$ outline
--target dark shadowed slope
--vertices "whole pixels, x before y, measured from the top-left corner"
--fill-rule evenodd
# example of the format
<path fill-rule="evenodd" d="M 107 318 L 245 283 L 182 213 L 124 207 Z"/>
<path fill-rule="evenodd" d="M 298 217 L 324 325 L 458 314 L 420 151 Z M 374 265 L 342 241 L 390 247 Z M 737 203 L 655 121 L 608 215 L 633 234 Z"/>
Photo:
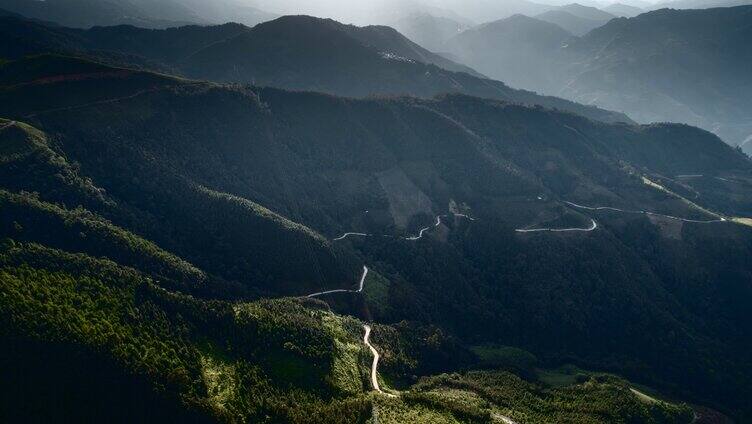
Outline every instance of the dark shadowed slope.
<path fill-rule="evenodd" d="M 388 52 L 404 58 L 410 59 L 427 64 L 432 64 L 452 72 L 463 72 L 481 78 L 486 78 L 467 66 L 459 64 L 427 50 L 420 45 L 411 41 L 395 29 L 387 26 L 370 26 L 364 27 L 348 26 L 343 29 L 351 36 L 367 46 L 373 47 L 382 52 Z"/>
<path fill-rule="evenodd" d="M 87 28 L 98 25 L 109 25 L 128 24 L 153 28 L 161 28 L 195 22 L 207 22 L 192 11 L 175 1 L 169 0 L 160 0 L 153 2 L 145 2 L 146 5 L 156 6 L 156 3 L 161 3 L 163 7 L 146 8 L 140 7 L 135 1 L 113 0 L 55 0 L 37 1 L 15 0 L 0 0 L 0 8 L 22 15 L 29 18 L 52 22 L 65 26 L 83 28 Z"/>
<path fill-rule="evenodd" d="M 229 22 L 238 22 L 250 26 L 273 19 L 278 16 L 251 6 L 243 0 L 214 0 L 210 1 L 192 0 L 52 0 L 38 1 L 16 0 L 0 0 L 0 8 L 4 9 L 29 18 L 50 22 L 67 27 L 86 28 L 97 26 L 124 25 L 132 25 L 145 28 L 166 28 L 189 24 L 223 24 Z"/>
<path fill-rule="evenodd" d="M 428 97 L 443 93 L 460 93 L 571 111 L 593 119 L 609 122 L 630 121 L 625 115 L 511 88 L 500 82 L 446 69 L 419 61 L 422 56 L 441 64 L 440 59 L 415 45 L 391 29 L 380 27 L 359 28 L 340 24 L 334 21 L 301 16 L 286 17 L 251 28 L 230 24 L 214 27 L 186 27 L 161 31 L 145 30 L 125 26 L 93 29 L 89 31 L 54 29 L 37 24 L 7 18 L 0 20 L 0 33 L 9 39 L 22 40 L 23 49 L 11 47 L 11 58 L 25 54 L 49 51 L 77 52 L 122 63 L 134 63 L 142 67 L 179 72 L 193 78 L 274 86 L 288 89 L 318 91 L 347 96 L 392 95 L 408 95 Z M 27 41 L 53 39 L 49 44 Z"/>
<path fill-rule="evenodd" d="M 142 270 L 151 280 L 205 297 L 245 298 L 257 295 L 295 295 L 356 286 L 364 264 L 370 269 L 361 300 L 338 306 L 386 322 L 432 323 L 468 344 L 500 343 L 525 348 L 552 364 L 563 358 L 597 368 L 626 374 L 688 398 L 743 414 L 751 376 L 748 256 L 752 253 L 752 233 L 734 222 L 694 223 L 713 219 L 704 195 L 692 201 L 644 182 L 692 170 L 747 184 L 752 167 L 747 159 L 707 132 L 685 126 L 605 124 L 567 113 L 460 95 L 435 98 L 349 99 L 320 94 L 192 82 L 147 73 L 111 68 L 74 59 L 46 56 L 0 66 L 0 114 L 11 118 L 2 122 L 4 188 L 2 235 L 24 244 L 38 243 L 71 252 L 99 255 Z M 274 314 L 273 304 L 230 308 L 228 320 L 250 319 L 249 327 L 271 338 L 286 367 L 266 358 L 262 345 L 252 343 L 260 374 L 284 383 L 307 376 L 319 397 L 340 389 L 336 375 L 338 345 L 329 337 L 349 338 L 340 330 L 319 334 L 320 324 L 271 326 L 263 323 L 272 316 L 287 324 L 322 316 L 318 313 L 285 315 L 300 310 L 291 303 Z M 177 381 L 181 393 L 190 389 L 191 373 L 228 374 L 205 360 L 233 360 L 210 349 L 199 366 L 184 366 L 189 377 Z M 719 198 L 713 211 L 732 218 L 750 209 Z M 515 233 L 514 228 L 588 228 L 597 221 L 594 231 Z M 566 201 L 586 206 L 651 211 L 651 215 L 575 208 Z M 330 241 L 345 232 L 396 235 Z M 41 279 L 13 270 L 15 288 Z M 390 362 L 375 328 L 372 342 L 387 367 Z M 204 327 L 177 320 L 186 338 Z M 125 299 L 149 300 L 148 285 Z M 472 216 L 473 220 L 435 217 L 456 213 Z M 417 240 L 404 239 L 437 222 Z M 195 358 L 187 346 L 177 358 Z M 247 334 L 231 326 L 225 330 L 235 336 Z M 66 289 L 54 299 L 82 292 Z M 38 323 L 19 313 L 12 319 Z"/>

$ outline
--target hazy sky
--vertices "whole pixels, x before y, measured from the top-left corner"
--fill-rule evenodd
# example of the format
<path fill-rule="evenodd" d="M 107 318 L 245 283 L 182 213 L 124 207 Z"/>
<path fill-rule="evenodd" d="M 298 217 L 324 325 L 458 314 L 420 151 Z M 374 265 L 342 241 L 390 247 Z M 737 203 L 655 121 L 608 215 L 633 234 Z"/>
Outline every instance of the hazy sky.
<path fill-rule="evenodd" d="M 536 6 L 569 4 L 575 2 L 591 6 L 603 6 L 617 2 L 616 0 L 445 0 L 237 0 L 247 2 L 263 10 L 281 15 L 288 14 L 305 14 L 324 17 L 330 17 L 341 21 L 362 24 L 370 23 L 387 24 L 412 13 L 424 12 L 460 20 L 464 18 L 479 23 L 499 19 L 515 13 L 535 14 Z M 656 3 L 656 0 L 617 0 L 618 2 L 642 6 L 648 3 Z"/>

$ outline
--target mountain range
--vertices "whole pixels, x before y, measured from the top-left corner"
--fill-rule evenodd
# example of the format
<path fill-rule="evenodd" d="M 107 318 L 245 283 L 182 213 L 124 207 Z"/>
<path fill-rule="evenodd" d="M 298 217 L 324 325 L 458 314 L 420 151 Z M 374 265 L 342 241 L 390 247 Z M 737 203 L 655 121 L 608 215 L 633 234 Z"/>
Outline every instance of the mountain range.
<path fill-rule="evenodd" d="M 516 17 L 469 29 L 446 43 L 446 50 L 462 62 L 493 78 L 508 82 L 514 87 L 534 89 L 583 103 L 623 112 L 639 122 L 683 122 L 715 132 L 731 145 L 742 145 L 752 134 L 748 88 L 752 86 L 751 77 L 750 23 L 752 19 L 752 5 L 738 7 L 695 10 L 678 10 L 664 9 L 642 14 L 636 17 L 614 19 L 580 37 L 575 37 L 563 29 L 533 18 Z"/>
<path fill-rule="evenodd" d="M 502 80 L 514 87 L 535 87 L 544 92 L 555 91 L 559 83 L 557 75 L 552 75 L 551 70 L 561 68 L 561 46 L 574 36 L 558 25 L 522 15 L 515 15 L 508 18 L 492 22 L 469 29 L 447 41 L 444 50 L 450 52 L 461 62 L 470 64 L 480 72 L 493 78 Z"/>
<path fill-rule="evenodd" d="M 535 18 L 557 25 L 566 30 L 572 34 L 580 36 L 586 34 L 592 30 L 601 26 L 616 17 L 610 13 L 598 9 L 593 7 L 583 6 L 575 3 L 562 6 L 535 16 Z"/>
<path fill-rule="evenodd" d="M 544 105 L 570 111 L 607 122 L 630 121 L 625 115 L 509 87 L 503 83 L 486 78 L 475 71 L 422 48 L 389 27 L 359 27 L 341 24 L 335 21 L 304 16 L 289 16 L 250 28 L 237 24 L 203 27 L 193 26 L 161 30 L 148 30 L 126 26 L 95 28 L 86 31 L 52 27 L 37 23 L 10 18 L 0 19 L 0 33 L 15 42 L 7 44 L 6 57 L 20 57 L 37 52 L 54 51 L 66 54 L 81 54 L 189 77 L 224 82 L 248 83 L 298 90 L 320 91 L 344 96 L 395 95 L 406 94 L 427 97 L 449 92 L 489 97 L 519 103 Z"/>
<path fill-rule="evenodd" d="M 195 23 L 207 24 L 212 23 L 238 22 L 248 25 L 252 25 L 275 18 L 277 16 L 247 5 L 241 0 L 214 0 L 210 2 L 191 0 L 52 0 L 37 1 L 16 0 L 0 0 L 0 8 L 19 14 L 25 17 L 54 23 L 64 26 L 79 28 L 89 28 L 95 26 L 120 25 L 125 24 L 148 28 L 164 28 Z"/>
<path fill-rule="evenodd" d="M 610 5 L 603 8 L 602 10 L 615 16 L 620 17 L 633 17 L 638 15 L 644 13 L 643 9 L 631 5 L 620 3 L 614 3 Z"/>
<path fill-rule="evenodd" d="M 6 272 L 23 279 L 17 258 L 52 276 L 102 275 L 85 267 L 132 266 L 152 281 L 143 288 L 160 308 L 188 301 L 162 294 L 163 289 L 207 299 L 253 299 L 297 295 L 351 285 L 365 261 L 372 269 L 362 301 L 333 298 L 333 307 L 394 324 L 404 321 L 438 326 L 471 347 L 500 342 L 533 352 L 547 366 L 573 357 L 582 366 L 618 372 L 691 399 L 742 413 L 749 372 L 747 309 L 749 271 L 743 258 L 752 253 L 752 231 L 729 220 L 749 213 L 750 161 L 707 132 L 684 126 L 604 124 L 564 112 L 456 95 L 433 99 L 346 99 L 327 95 L 201 83 L 57 56 L 43 56 L 6 63 L 0 70 L 4 146 L 4 235 L 10 238 Z M 234 361 L 258 361 L 263 378 L 295 378 L 295 374 L 280 374 L 272 360 L 304 361 L 313 352 L 281 349 L 279 354 L 243 353 Z M 201 353 L 201 385 L 241 365 Z M 358 393 L 354 380 L 314 380 L 312 393 Z M 442 219 L 438 229 L 421 239 L 407 238 L 448 210 L 475 219 Z M 283 413 L 251 405 L 239 406 L 210 397 L 229 414 Z M 61 271 L 66 252 L 77 254 L 76 263 L 103 256 L 115 264 L 75 265 L 80 271 Z M 283 308 L 282 320 L 299 307 L 260 303 L 248 308 L 252 320 L 261 319 L 269 308 Z M 652 211 L 655 215 L 587 211 L 565 203 Z M 585 228 L 592 218 L 599 229 L 591 233 L 524 232 L 538 228 Z M 330 241 L 348 231 L 392 235 L 382 239 Z M 282 340 L 264 338 L 274 346 L 302 342 L 297 330 L 281 328 Z M 697 191 L 712 213 L 667 190 L 677 193 Z M 383 372 L 411 385 L 410 371 L 389 371 L 388 360 Z M 321 363 L 336 367 L 342 357 L 325 348 Z M 712 176 L 689 184 L 677 176 L 692 172 Z M 458 365 L 439 361 L 422 372 L 437 372 Z M 62 331 L 54 321 L 33 322 L 47 331 Z M 341 343 L 354 343 L 353 329 L 341 334 Z M 714 372 L 685 373 L 685 366 L 707 371 L 712 360 Z M 170 394 L 191 388 L 179 379 Z M 707 286 L 721 272 L 723 286 Z M 333 386 L 316 389 L 314 381 L 330 381 Z M 490 319 L 501 324 L 490 328 L 480 323 Z M 243 390 L 262 390 L 257 381 Z M 676 215 L 707 224 L 668 218 Z M 716 222 L 718 212 L 730 222 Z"/>
<path fill-rule="evenodd" d="M 448 40 L 472 26 L 467 23 L 463 23 L 449 18 L 433 16 L 427 13 L 420 13 L 405 17 L 391 24 L 391 26 L 413 42 L 431 51 L 438 52 L 442 52 L 444 48 L 444 43 Z"/>
<path fill-rule="evenodd" d="M 124 26 L 72 29 L 14 17 L 0 18 L 0 310 L 0 421 L 260 423 L 432 423 L 643 422 L 659 424 L 748 421 L 752 415 L 747 395 L 752 391 L 752 219 L 752 160 L 710 132 L 681 123 L 638 124 L 622 114 L 515 89 L 421 48 L 387 26 L 358 27 L 306 16 L 288 16 L 250 28 L 239 24 L 152 29 Z M 604 44 L 597 29 L 581 39 L 550 23 L 521 15 L 481 26 L 467 45 L 495 37 L 512 37 L 561 56 L 591 57 L 590 49 L 622 51 L 621 37 Z M 697 38 L 726 33 L 726 28 L 705 29 Z M 632 22 L 637 19 L 613 19 L 601 29 Z"/>
<path fill-rule="evenodd" d="M 644 14 L 634 18 L 615 20 L 568 45 L 567 49 L 579 66 L 575 66 L 559 94 L 569 98 L 625 112 L 640 122 L 661 121 L 684 122 L 711 130 L 731 144 L 739 144 L 752 135 L 752 128 L 749 114 L 752 82 L 752 50 L 748 42 L 751 36 L 752 6 L 698 10 L 661 10 Z"/>

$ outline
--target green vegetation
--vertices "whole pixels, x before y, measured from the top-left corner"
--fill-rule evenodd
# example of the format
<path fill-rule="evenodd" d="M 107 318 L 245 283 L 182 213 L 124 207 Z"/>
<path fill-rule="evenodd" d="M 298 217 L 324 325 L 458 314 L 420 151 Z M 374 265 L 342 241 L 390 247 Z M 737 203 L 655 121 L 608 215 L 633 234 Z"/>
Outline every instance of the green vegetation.
<path fill-rule="evenodd" d="M 688 406 L 660 401 L 645 402 L 644 398 L 631 389 L 626 381 L 610 376 L 593 376 L 580 383 L 557 388 L 547 388 L 538 384 L 529 383 L 510 373 L 498 371 L 477 371 L 464 374 L 444 374 L 423 379 L 399 397 L 391 399 L 383 398 L 374 400 L 374 414 L 382 423 L 510 423 L 669 423 L 676 424 L 693 422 L 694 414 Z"/>
<path fill-rule="evenodd" d="M 425 415 L 427 420 L 498 421 L 498 417 L 596 423 L 598 415 L 626 422 L 680 422 L 686 408 L 641 402 L 621 380 L 577 372 L 547 376 L 537 371 L 567 363 L 620 375 L 651 386 L 671 397 L 722 409 L 744 421 L 752 374 L 750 297 L 752 231 L 734 223 L 699 225 L 636 214 L 574 211 L 565 200 L 690 217 L 699 212 L 672 196 L 642 184 L 642 176 L 675 171 L 681 162 L 704 169 L 750 174 L 752 163 L 710 135 L 687 127 L 608 125 L 567 113 L 457 95 L 428 100 L 408 98 L 348 99 L 319 94 L 191 82 L 52 56 L 10 62 L 0 82 L 0 106 L 15 124 L 4 121 L 0 136 L 0 237 L 3 241 L 2 308 L 4 355 L 1 369 L 24 401 L 10 397 L 0 410 L 27 415 L 64 386 L 72 389 L 59 408 L 40 411 L 102 421 L 114 414 L 137 421 L 159 421 L 154 411 L 189 415 L 184 421 L 267 422 L 362 422 L 383 408 L 383 416 Z M 381 352 L 380 379 L 403 395 L 389 400 L 368 394 L 371 353 L 362 345 L 362 323 L 331 310 L 374 321 L 371 343 Z M 538 222 L 571 223 L 587 217 L 598 220 L 598 230 L 587 234 L 518 234 L 513 230 Z M 364 264 L 374 269 L 362 296 L 344 292 L 320 301 L 284 298 L 329 289 L 354 287 Z M 399 238 L 458 204 L 477 220 L 448 219 L 416 241 Z M 362 227 L 379 236 L 334 242 L 336 235 Z M 519 375 L 477 372 L 420 378 L 493 366 Z M 384 183 L 383 175 L 400 175 L 400 190 Z M 392 204 L 412 195 L 420 196 L 421 202 L 402 202 L 398 217 Z M 691 139 L 686 152 L 677 153 L 676 138 Z M 17 84 L 26 66 L 35 79 Z M 539 377 L 562 386 L 529 383 Z M 113 380 L 122 392 L 103 390 Z M 643 144 L 650 146 L 651 158 L 640 154 Z M 104 406 L 115 403 L 123 410 L 108 412 Z M 80 380 L 92 363 L 91 380 Z M 75 408 L 86 398 L 92 409 Z"/>
<path fill-rule="evenodd" d="M 137 271 L 110 262 L 6 239 L 0 253 L 0 303 L 3 345 L 13 348 L 2 351 L 2 363 L 16 365 L 2 368 L 3 381 L 16 387 L 15 393 L 3 399 L 4 420 L 16 420 L 19 413 L 35 410 L 42 416 L 74 414 L 77 418 L 108 419 L 129 423 L 129 419 L 155 420 L 177 409 L 186 420 L 214 419 L 237 422 L 303 422 L 307 414 L 320 414 L 320 422 L 354 422 L 367 411 L 367 405 L 353 398 L 363 391 L 361 362 L 360 327 L 355 320 L 338 317 L 320 309 L 309 309 L 294 299 L 243 304 L 201 301 L 164 290 Z M 65 362 L 81 372 L 89 365 L 100 373 L 88 374 L 92 382 L 77 375 L 45 374 L 40 366 L 39 348 L 49 346 L 62 356 L 55 361 Z M 91 390 L 111 378 L 124 384 L 113 393 L 124 398 L 121 404 L 106 404 L 111 395 Z M 46 395 L 61 395 L 58 405 L 40 405 Z M 64 403 L 86 396 L 88 408 Z M 128 400 L 145 402 L 142 407 L 129 411 Z M 57 375 L 64 381 L 49 380 Z M 33 370 L 26 376 L 20 370 Z"/>
<path fill-rule="evenodd" d="M 14 194 L 0 189 L 0 208 L 5 218 L 0 224 L 1 233 L 11 236 L 18 241 L 33 241 L 74 252 L 82 252 L 94 257 L 107 257 L 125 265 L 134 267 L 147 271 L 156 278 L 172 282 L 188 291 L 197 290 L 199 285 L 206 282 L 207 278 L 205 274 L 190 264 L 159 248 L 152 243 L 111 224 L 102 218 L 82 208 L 68 210 L 39 200 L 36 196 L 26 193 Z"/>
<path fill-rule="evenodd" d="M 671 404 L 664 402 L 644 402 L 630 390 L 627 382 L 610 376 L 595 376 L 580 384 L 551 389 L 523 381 L 512 374 L 504 372 L 472 372 L 464 375 L 457 374 L 443 375 L 427 378 L 418 383 L 409 394 L 403 397 L 405 402 L 439 407 L 451 413 L 459 422 L 489 422 L 496 417 L 503 416 L 522 423 L 628 423 L 632 422 L 649 423 L 692 423 L 694 414 L 688 406 Z"/>
<path fill-rule="evenodd" d="M 507 369 L 512 370 L 519 374 L 527 374 L 533 372 L 539 361 L 534 355 L 524 350 L 515 347 L 507 346 L 485 345 L 471 347 L 471 351 L 478 356 L 480 365 L 488 368 Z"/>

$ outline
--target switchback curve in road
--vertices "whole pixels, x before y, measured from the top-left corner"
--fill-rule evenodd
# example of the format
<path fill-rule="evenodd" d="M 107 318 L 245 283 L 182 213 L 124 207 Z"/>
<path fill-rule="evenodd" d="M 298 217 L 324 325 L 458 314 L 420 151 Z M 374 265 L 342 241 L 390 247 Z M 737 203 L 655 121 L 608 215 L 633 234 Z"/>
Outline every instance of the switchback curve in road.
<path fill-rule="evenodd" d="M 364 335 L 363 342 L 371 351 L 373 358 L 370 377 L 373 388 L 378 393 L 386 395 L 390 397 L 397 397 L 394 395 L 389 393 L 383 392 L 380 388 L 378 381 L 378 363 L 380 359 L 380 356 L 378 352 L 375 348 L 370 342 L 371 327 L 365 323 L 363 327 L 365 331 Z"/>
<path fill-rule="evenodd" d="M 345 233 L 341 236 L 333 239 L 333 241 L 340 241 L 352 236 L 368 237 L 372 236 L 370 234 L 354 232 L 347 232 L 349 233 Z"/>
<path fill-rule="evenodd" d="M 309 298 L 318 297 L 324 295 L 336 293 L 361 293 L 364 287 L 364 282 L 369 270 L 367 266 L 363 266 L 363 272 L 357 290 L 339 289 L 332 290 L 314 293 L 307 296 Z"/>
<path fill-rule="evenodd" d="M 436 222 L 431 226 L 420 229 L 418 235 L 407 237 L 395 237 L 403 240 L 412 241 L 416 241 L 422 239 L 426 232 L 441 225 L 442 219 L 449 215 L 438 215 L 436 218 Z M 374 235 L 372 234 L 356 232 L 347 232 L 336 238 L 332 239 L 332 241 L 341 241 L 351 237 L 374 237 Z M 454 216 L 466 219 L 470 221 L 475 221 L 476 219 L 465 214 L 457 213 L 453 213 Z M 391 238 L 394 236 L 384 235 L 383 237 Z"/>
<path fill-rule="evenodd" d="M 410 237 L 406 237 L 403 239 L 410 241 L 416 241 L 422 238 L 425 232 L 440 225 L 441 225 L 441 221 L 442 215 L 438 215 L 440 216 L 437 216 L 435 224 L 432 226 L 422 228 L 419 232 L 417 236 Z"/>

